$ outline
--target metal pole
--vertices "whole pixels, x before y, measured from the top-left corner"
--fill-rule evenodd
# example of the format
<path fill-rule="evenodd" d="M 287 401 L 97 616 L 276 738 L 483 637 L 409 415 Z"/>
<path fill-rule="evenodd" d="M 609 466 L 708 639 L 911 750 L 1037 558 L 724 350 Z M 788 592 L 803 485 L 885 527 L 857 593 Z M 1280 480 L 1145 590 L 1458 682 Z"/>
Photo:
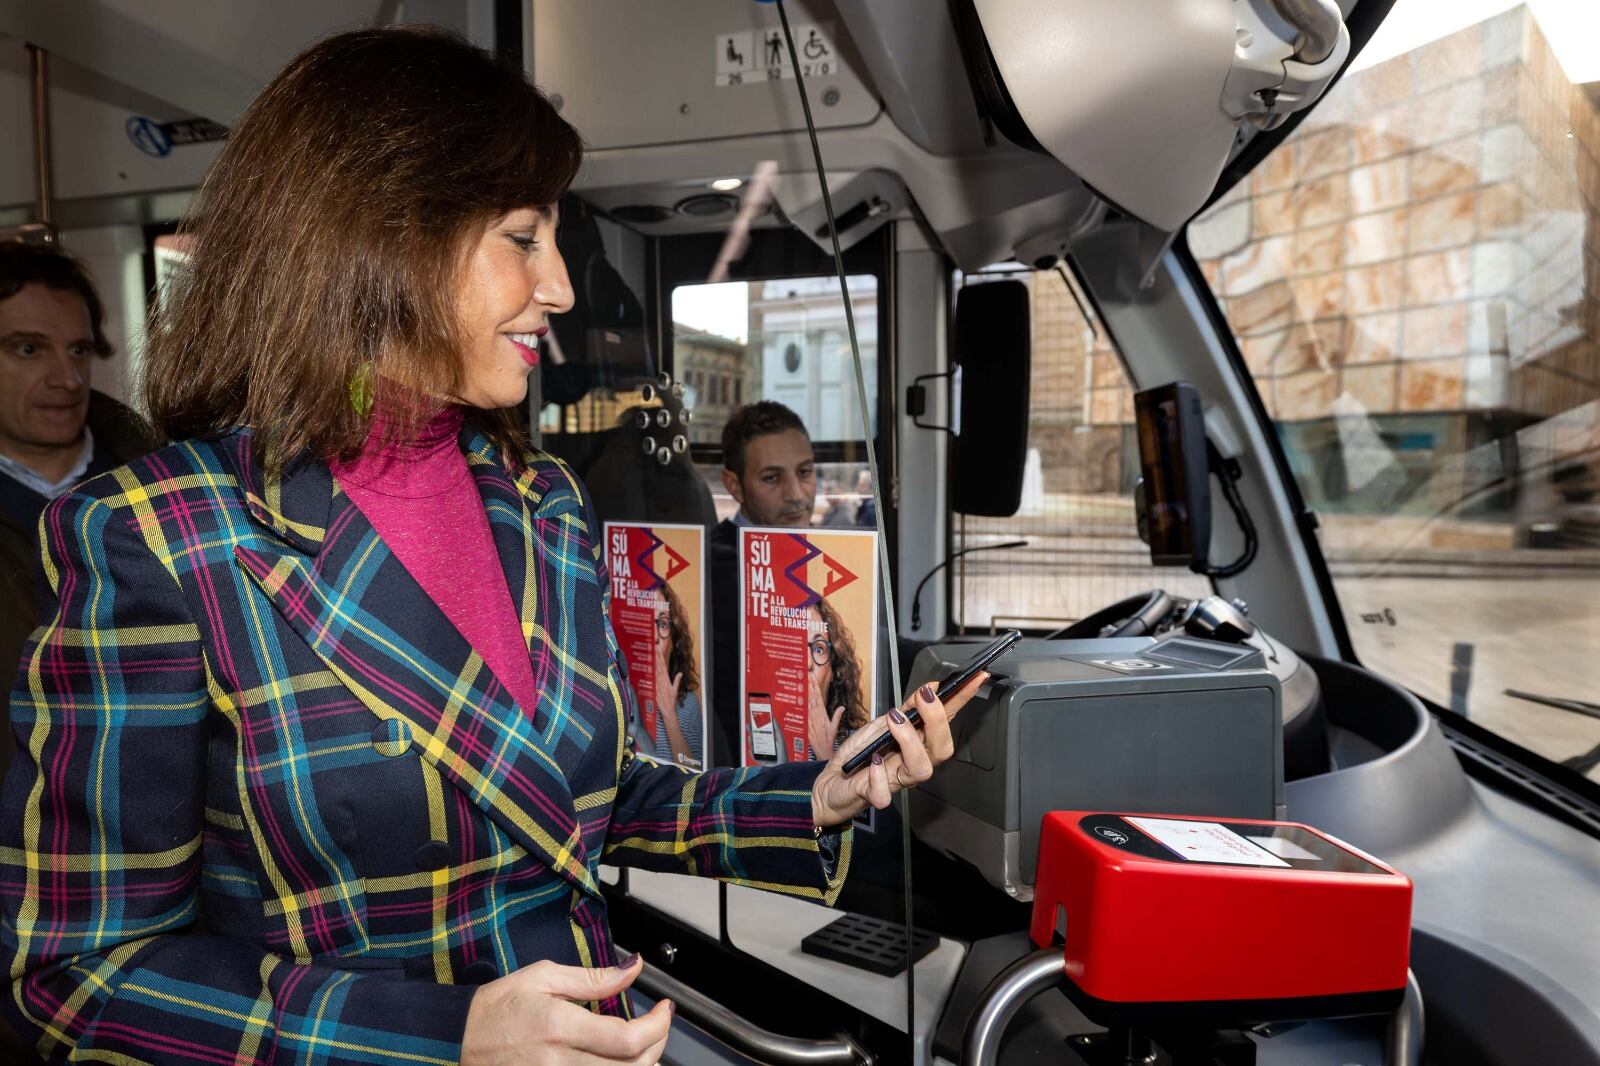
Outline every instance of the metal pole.
<path fill-rule="evenodd" d="M 1386 1066 L 1420 1066 L 1425 1032 L 1423 1002 L 1419 984 L 1413 971 L 1408 970 L 1405 995 L 1401 1005 L 1391 1016 L 1386 1035 L 1385 1060 Z"/>
<path fill-rule="evenodd" d="M 746 1056 L 769 1066 L 871 1066 L 874 1058 L 851 1036 L 841 1032 L 832 1041 L 789 1037 L 762 1029 L 674 977 L 646 962 L 633 986 L 652 999 L 671 999 L 683 1020 L 691 1022 L 718 1040 Z"/>
<path fill-rule="evenodd" d="M 992 1066 L 997 1061 L 1001 1038 L 1015 1014 L 1033 997 L 1050 988 L 1059 986 L 1063 979 L 1064 957 L 1059 946 L 1039 950 L 1013 963 L 995 977 L 979 997 L 964 1034 L 962 1066 Z"/>
<path fill-rule="evenodd" d="M 47 227 L 53 239 L 55 221 L 54 213 L 50 130 L 48 71 L 48 53 L 43 49 L 30 44 L 31 80 L 35 198 L 35 210 L 38 222 Z"/>

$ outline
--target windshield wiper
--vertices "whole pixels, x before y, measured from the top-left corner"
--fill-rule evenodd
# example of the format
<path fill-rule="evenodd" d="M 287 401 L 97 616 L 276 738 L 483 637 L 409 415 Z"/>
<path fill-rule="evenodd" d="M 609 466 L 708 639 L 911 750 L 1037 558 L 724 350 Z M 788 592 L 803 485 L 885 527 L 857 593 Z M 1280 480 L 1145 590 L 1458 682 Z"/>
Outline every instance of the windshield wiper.
<path fill-rule="evenodd" d="M 1600 705 L 1580 700 L 1546 696 L 1513 689 L 1505 689 L 1504 694 L 1511 697 L 1597 718 L 1600 718 Z"/>
<path fill-rule="evenodd" d="M 1597 718 L 1600 718 L 1600 705 L 1581 700 L 1546 696 L 1513 689 L 1505 689 L 1504 694 L 1511 697 Z M 1593 749 L 1582 755 L 1572 757 L 1561 761 L 1562 765 L 1585 775 L 1596 766 L 1600 766 L 1600 745 L 1596 745 Z"/>

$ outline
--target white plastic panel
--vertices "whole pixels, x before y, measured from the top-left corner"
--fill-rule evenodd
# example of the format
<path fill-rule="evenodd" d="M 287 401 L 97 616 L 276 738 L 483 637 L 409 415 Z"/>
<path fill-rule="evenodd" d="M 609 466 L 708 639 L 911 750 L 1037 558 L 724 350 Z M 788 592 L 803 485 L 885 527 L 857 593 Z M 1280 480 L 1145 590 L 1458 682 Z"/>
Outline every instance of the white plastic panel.
<path fill-rule="evenodd" d="M 803 113 L 791 78 L 769 81 L 764 64 L 772 33 L 782 33 L 776 6 L 741 0 L 697 0 L 693 3 L 664 3 L 659 0 L 532 0 L 533 79 L 547 91 L 562 97 L 562 112 L 597 150 L 803 130 Z M 866 69 L 845 36 L 843 23 L 830 0 L 790 0 L 786 7 L 799 46 L 810 42 L 817 73 L 806 80 L 819 129 L 867 124 L 878 114 L 881 106 L 860 72 Z M 719 57 L 724 73 L 734 66 L 750 67 L 737 85 L 719 85 Z M 743 64 L 729 63 L 726 53 L 730 37 Z M 787 49 L 778 49 L 781 68 L 789 67 Z M 807 27 L 822 28 L 814 42 Z"/>
<path fill-rule="evenodd" d="M 1028 127 L 1041 144 L 1091 186 L 1125 209 L 1164 230 L 1175 230 L 1202 205 L 1213 188 L 1232 145 L 1237 127 L 1218 106 L 1234 57 L 1235 25 L 1232 0 L 1089 0 L 1043 5 L 1033 0 L 976 0 L 976 9 L 1006 87 Z"/>

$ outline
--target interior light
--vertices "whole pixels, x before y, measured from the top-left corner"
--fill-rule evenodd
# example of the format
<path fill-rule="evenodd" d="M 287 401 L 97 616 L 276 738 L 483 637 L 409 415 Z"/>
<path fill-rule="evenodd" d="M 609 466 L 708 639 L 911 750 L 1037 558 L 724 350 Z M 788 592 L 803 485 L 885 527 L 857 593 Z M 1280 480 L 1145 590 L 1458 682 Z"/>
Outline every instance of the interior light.
<path fill-rule="evenodd" d="M 742 178 L 734 177 L 727 177 L 714 180 L 710 182 L 710 188 L 720 192 L 727 192 L 735 190 L 741 187 L 744 183 Z"/>

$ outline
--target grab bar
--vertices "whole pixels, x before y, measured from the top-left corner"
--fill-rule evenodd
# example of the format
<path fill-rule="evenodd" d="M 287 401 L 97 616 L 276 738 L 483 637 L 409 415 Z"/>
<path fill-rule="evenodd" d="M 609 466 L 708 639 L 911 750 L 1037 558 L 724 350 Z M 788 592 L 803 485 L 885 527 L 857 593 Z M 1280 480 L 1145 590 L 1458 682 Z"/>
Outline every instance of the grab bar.
<path fill-rule="evenodd" d="M 963 1038 L 962 1066 L 992 1066 L 998 1059 L 1001 1037 L 1020 1008 L 1037 995 L 1060 984 L 1063 978 L 1064 962 L 1061 948 L 1057 946 L 1038 950 L 1012 963 L 999 973 L 982 992 Z M 1385 1066 L 1420 1066 L 1424 1036 L 1423 1003 L 1419 985 L 1413 972 L 1408 970 L 1404 1000 L 1391 1016 L 1385 1038 Z"/>
<path fill-rule="evenodd" d="M 771 1066 L 871 1066 L 874 1061 L 870 1053 L 849 1035 L 841 1033 L 831 1040 L 800 1039 L 776 1034 L 753 1025 L 727 1008 L 646 962 L 634 983 L 636 989 L 656 999 L 670 999 L 676 1007 L 678 1015 L 739 1052 Z"/>
<path fill-rule="evenodd" d="M 1342 14 L 1333 0 L 1273 0 L 1274 8 L 1301 33 L 1296 45 L 1295 60 L 1313 65 L 1321 62 L 1333 53 L 1338 44 L 1340 30 L 1343 24 Z"/>
<path fill-rule="evenodd" d="M 1404 1001 L 1391 1017 L 1386 1033 L 1385 1046 L 1385 1066 L 1420 1066 L 1425 1033 L 1423 1002 L 1419 983 L 1413 971 L 1408 969 Z"/>
<path fill-rule="evenodd" d="M 1020 1008 L 1037 995 L 1061 983 L 1064 967 L 1063 952 L 1058 946 L 1041 949 L 1010 964 L 991 981 L 980 996 L 978 1007 L 968 1024 L 963 1041 L 963 1066 L 990 1066 L 997 1061 L 1001 1037 Z"/>

